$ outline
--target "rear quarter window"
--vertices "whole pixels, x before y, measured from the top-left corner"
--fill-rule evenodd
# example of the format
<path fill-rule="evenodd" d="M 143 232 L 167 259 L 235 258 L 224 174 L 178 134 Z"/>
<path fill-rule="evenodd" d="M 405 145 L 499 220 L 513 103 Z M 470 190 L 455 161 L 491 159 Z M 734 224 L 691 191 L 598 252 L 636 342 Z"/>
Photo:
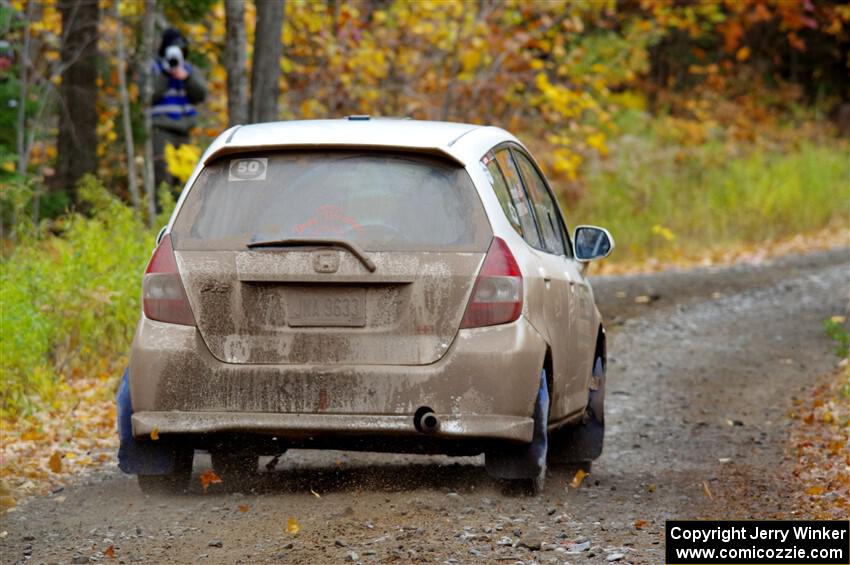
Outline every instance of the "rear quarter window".
<path fill-rule="evenodd" d="M 247 154 L 221 158 L 204 169 L 190 190 L 173 226 L 172 235 L 175 248 L 185 250 L 242 250 L 251 239 L 288 238 L 333 238 L 351 241 L 370 251 L 447 251 L 470 252 L 486 251 L 492 236 L 481 202 L 471 179 L 463 167 L 427 156 L 370 152 L 327 151 Z"/>

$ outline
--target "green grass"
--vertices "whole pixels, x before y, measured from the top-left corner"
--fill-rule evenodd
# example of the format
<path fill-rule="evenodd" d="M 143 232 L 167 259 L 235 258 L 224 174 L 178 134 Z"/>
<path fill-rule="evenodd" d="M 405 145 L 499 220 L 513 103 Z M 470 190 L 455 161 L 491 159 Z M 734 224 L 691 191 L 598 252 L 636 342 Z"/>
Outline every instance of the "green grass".
<path fill-rule="evenodd" d="M 141 276 L 154 244 L 155 235 L 133 210 L 108 193 L 94 178 L 88 177 L 80 184 L 81 199 L 91 211 L 88 215 L 69 214 L 51 226 L 62 234 L 55 236 L 45 226 L 18 226 L 18 243 L 0 264 L 0 415 L 8 416 L 39 408 L 54 401 L 61 384 L 79 375 L 91 377 L 116 377 L 119 369 L 114 365 L 125 359 L 140 309 Z"/>
<path fill-rule="evenodd" d="M 836 316 L 824 321 L 824 328 L 827 336 L 835 342 L 834 353 L 841 358 L 846 358 L 850 353 L 850 334 L 847 329 L 844 317 L 840 316 Z"/>
<path fill-rule="evenodd" d="M 609 227 L 618 245 L 613 260 L 640 260 L 651 256 L 660 257 L 697 253 L 701 250 L 742 243 L 755 243 L 820 229 L 835 223 L 850 227 L 850 151 L 846 143 L 832 142 L 826 146 L 803 143 L 791 151 L 751 147 L 737 155 L 718 143 L 686 148 L 674 147 L 668 148 L 631 136 L 621 140 L 612 152 L 612 157 L 594 166 L 588 175 L 585 194 L 575 205 L 566 207 L 568 218 L 574 223 L 590 223 Z"/>

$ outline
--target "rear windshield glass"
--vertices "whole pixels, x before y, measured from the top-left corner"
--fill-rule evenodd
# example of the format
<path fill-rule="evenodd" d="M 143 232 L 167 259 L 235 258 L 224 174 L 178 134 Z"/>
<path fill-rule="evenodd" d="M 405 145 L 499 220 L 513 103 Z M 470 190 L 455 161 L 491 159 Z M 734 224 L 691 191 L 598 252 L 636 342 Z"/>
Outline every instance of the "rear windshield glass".
<path fill-rule="evenodd" d="M 176 249 L 221 250 L 243 250 L 250 241 L 292 238 L 335 238 L 353 242 L 370 251 L 486 251 L 492 234 L 480 201 L 471 179 L 463 168 L 431 157 L 368 152 L 296 152 L 223 157 L 205 168 L 191 189 L 173 227 L 172 239 Z"/>

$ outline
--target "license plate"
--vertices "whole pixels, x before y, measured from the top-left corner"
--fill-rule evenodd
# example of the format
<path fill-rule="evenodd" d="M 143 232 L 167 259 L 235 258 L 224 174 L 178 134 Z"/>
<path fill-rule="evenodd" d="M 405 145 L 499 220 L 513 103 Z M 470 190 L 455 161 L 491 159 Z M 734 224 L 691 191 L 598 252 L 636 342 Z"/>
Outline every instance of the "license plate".
<path fill-rule="evenodd" d="M 289 326 L 296 327 L 315 326 L 338 327 L 360 327 L 365 326 L 365 289 L 361 288 L 347 289 L 336 288 L 326 289 L 293 289 L 287 293 L 287 322 Z"/>

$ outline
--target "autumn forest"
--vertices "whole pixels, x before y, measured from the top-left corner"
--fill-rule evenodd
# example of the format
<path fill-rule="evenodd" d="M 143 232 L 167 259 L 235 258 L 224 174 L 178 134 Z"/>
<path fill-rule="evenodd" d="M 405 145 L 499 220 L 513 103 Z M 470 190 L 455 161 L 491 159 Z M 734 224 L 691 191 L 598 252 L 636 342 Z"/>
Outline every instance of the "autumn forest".
<path fill-rule="evenodd" d="M 156 237 L 205 147 L 230 125 L 268 121 L 340 117 L 356 114 L 498 125 L 512 132 L 533 151 L 556 193 L 568 223 L 608 225 L 618 241 L 617 254 L 592 272 L 610 274 L 657 271 L 673 266 L 725 264 L 739 259 L 848 244 L 850 193 L 850 3 L 819 0 L 0 0 L 0 302 L 2 306 L 0 418 L 33 453 L 44 437 L 78 442 L 80 454 L 115 441 L 112 399 L 139 313 L 139 283 Z M 165 163 L 175 185 L 156 184 L 150 103 L 153 90 L 151 71 L 163 31 L 173 26 L 187 40 L 187 60 L 207 89 L 186 145 L 165 147 Z M 0 476 L 48 476 L 43 464 L 26 472 L 25 456 L 14 455 Z M 86 432 L 63 426 L 74 409 L 91 424 Z M 103 461 L 94 456 L 78 455 L 80 469 Z M 846 340 L 841 318 L 832 329 Z"/>

